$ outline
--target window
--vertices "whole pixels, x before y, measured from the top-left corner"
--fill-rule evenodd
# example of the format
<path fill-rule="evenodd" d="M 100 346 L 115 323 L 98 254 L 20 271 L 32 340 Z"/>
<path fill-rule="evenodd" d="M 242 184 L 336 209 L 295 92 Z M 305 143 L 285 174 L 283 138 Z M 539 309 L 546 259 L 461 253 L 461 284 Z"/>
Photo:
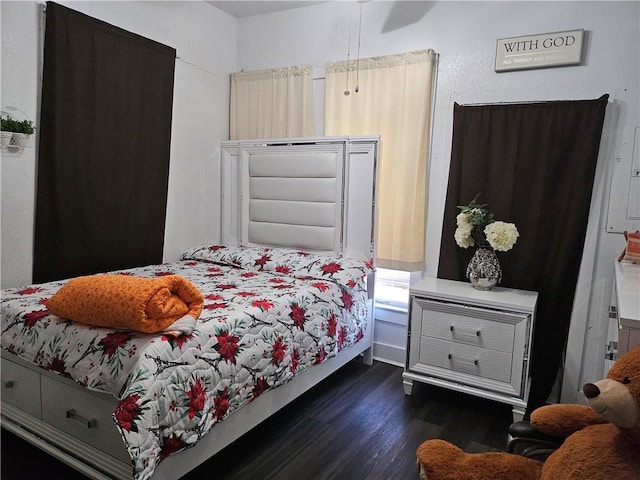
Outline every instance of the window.
<path fill-rule="evenodd" d="M 401 311 L 408 311 L 409 289 L 412 273 L 404 271 L 379 268 L 376 270 L 375 291 L 375 307 Z"/>
<path fill-rule="evenodd" d="M 313 96 L 313 68 L 309 65 L 303 65 L 248 72 L 239 72 L 231 74 L 230 105 L 230 139 L 270 138 L 312 136 L 314 131 Z"/>
<path fill-rule="evenodd" d="M 391 55 L 361 59 L 357 63 L 358 86 L 353 95 L 345 95 L 345 86 L 353 69 L 349 60 L 326 65 L 325 98 L 325 134 L 329 136 L 379 134 L 381 138 L 378 167 L 377 198 L 378 217 L 377 222 L 377 264 L 386 268 L 410 271 L 425 269 L 425 241 L 428 156 L 430 140 L 430 122 L 433 114 L 432 101 L 436 54 L 430 49 Z"/>

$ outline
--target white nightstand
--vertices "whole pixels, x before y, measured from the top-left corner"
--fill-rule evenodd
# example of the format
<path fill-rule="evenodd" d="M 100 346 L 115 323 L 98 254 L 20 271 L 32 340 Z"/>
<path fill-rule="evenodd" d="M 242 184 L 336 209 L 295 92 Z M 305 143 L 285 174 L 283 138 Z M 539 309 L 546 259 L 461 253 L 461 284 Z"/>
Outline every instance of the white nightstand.
<path fill-rule="evenodd" d="M 414 380 L 513 405 L 514 420 L 521 419 L 526 408 L 529 389 L 529 373 L 532 335 L 538 293 L 534 292 L 496 287 L 489 291 L 475 290 L 470 283 L 432 278 L 426 278 L 410 287 L 410 299 L 407 346 L 407 356 L 403 380 L 405 394 L 411 395 Z"/>

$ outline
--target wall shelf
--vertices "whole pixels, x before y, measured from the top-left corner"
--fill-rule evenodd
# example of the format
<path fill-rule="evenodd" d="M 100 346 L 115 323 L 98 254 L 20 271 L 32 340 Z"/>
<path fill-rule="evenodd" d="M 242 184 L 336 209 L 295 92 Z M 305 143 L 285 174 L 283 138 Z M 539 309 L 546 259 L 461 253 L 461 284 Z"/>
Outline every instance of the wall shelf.
<path fill-rule="evenodd" d="M 20 133 L 8 132 L 2 131 L 0 134 L 0 148 L 3 153 L 8 153 L 18 155 L 27 147 L 31 146 L 31 135 Z"/>

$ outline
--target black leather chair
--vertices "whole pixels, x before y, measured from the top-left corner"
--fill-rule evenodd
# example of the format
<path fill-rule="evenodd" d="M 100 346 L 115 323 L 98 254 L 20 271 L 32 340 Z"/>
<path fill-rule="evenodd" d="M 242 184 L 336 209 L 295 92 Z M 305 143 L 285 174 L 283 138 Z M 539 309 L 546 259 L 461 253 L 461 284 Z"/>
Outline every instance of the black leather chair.
<path fill-rule="evenodd" d="M 560 446 L 564 442 L 564 437 L 558 437 L 544 434 L 535 429 L 528 420 L 511 423 L 508 433 L 507 452 L 517 454 L 544 462 L 548 456 Z"/>

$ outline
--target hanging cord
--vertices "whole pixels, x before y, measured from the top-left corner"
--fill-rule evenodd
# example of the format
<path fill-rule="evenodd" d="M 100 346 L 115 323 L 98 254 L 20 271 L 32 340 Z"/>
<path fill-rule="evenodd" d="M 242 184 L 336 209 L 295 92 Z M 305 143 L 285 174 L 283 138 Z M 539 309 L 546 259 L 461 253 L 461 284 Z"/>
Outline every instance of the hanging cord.
<path fill-rule="evenodd" d="M 358 30 L 358 39 L 357 52 L 356 75 L 356 85 L 354 90 L 357 94 L 359 91 L 359 72 L 360 52 L 361 34 L 362 18 L 363 4 L 361 1 L 360 6 L 360 12 Z"/>
<path fill-rule="evenodd" d="M 348 43 L 347 64 L 347 65 L 346 88 L 344 92 L 345 97 L 346 96 L 350 95 L 349 86 L 349 79 L 350 61 L 351 39 L 351 22 L 349 18 L 349 26 Z"/>

